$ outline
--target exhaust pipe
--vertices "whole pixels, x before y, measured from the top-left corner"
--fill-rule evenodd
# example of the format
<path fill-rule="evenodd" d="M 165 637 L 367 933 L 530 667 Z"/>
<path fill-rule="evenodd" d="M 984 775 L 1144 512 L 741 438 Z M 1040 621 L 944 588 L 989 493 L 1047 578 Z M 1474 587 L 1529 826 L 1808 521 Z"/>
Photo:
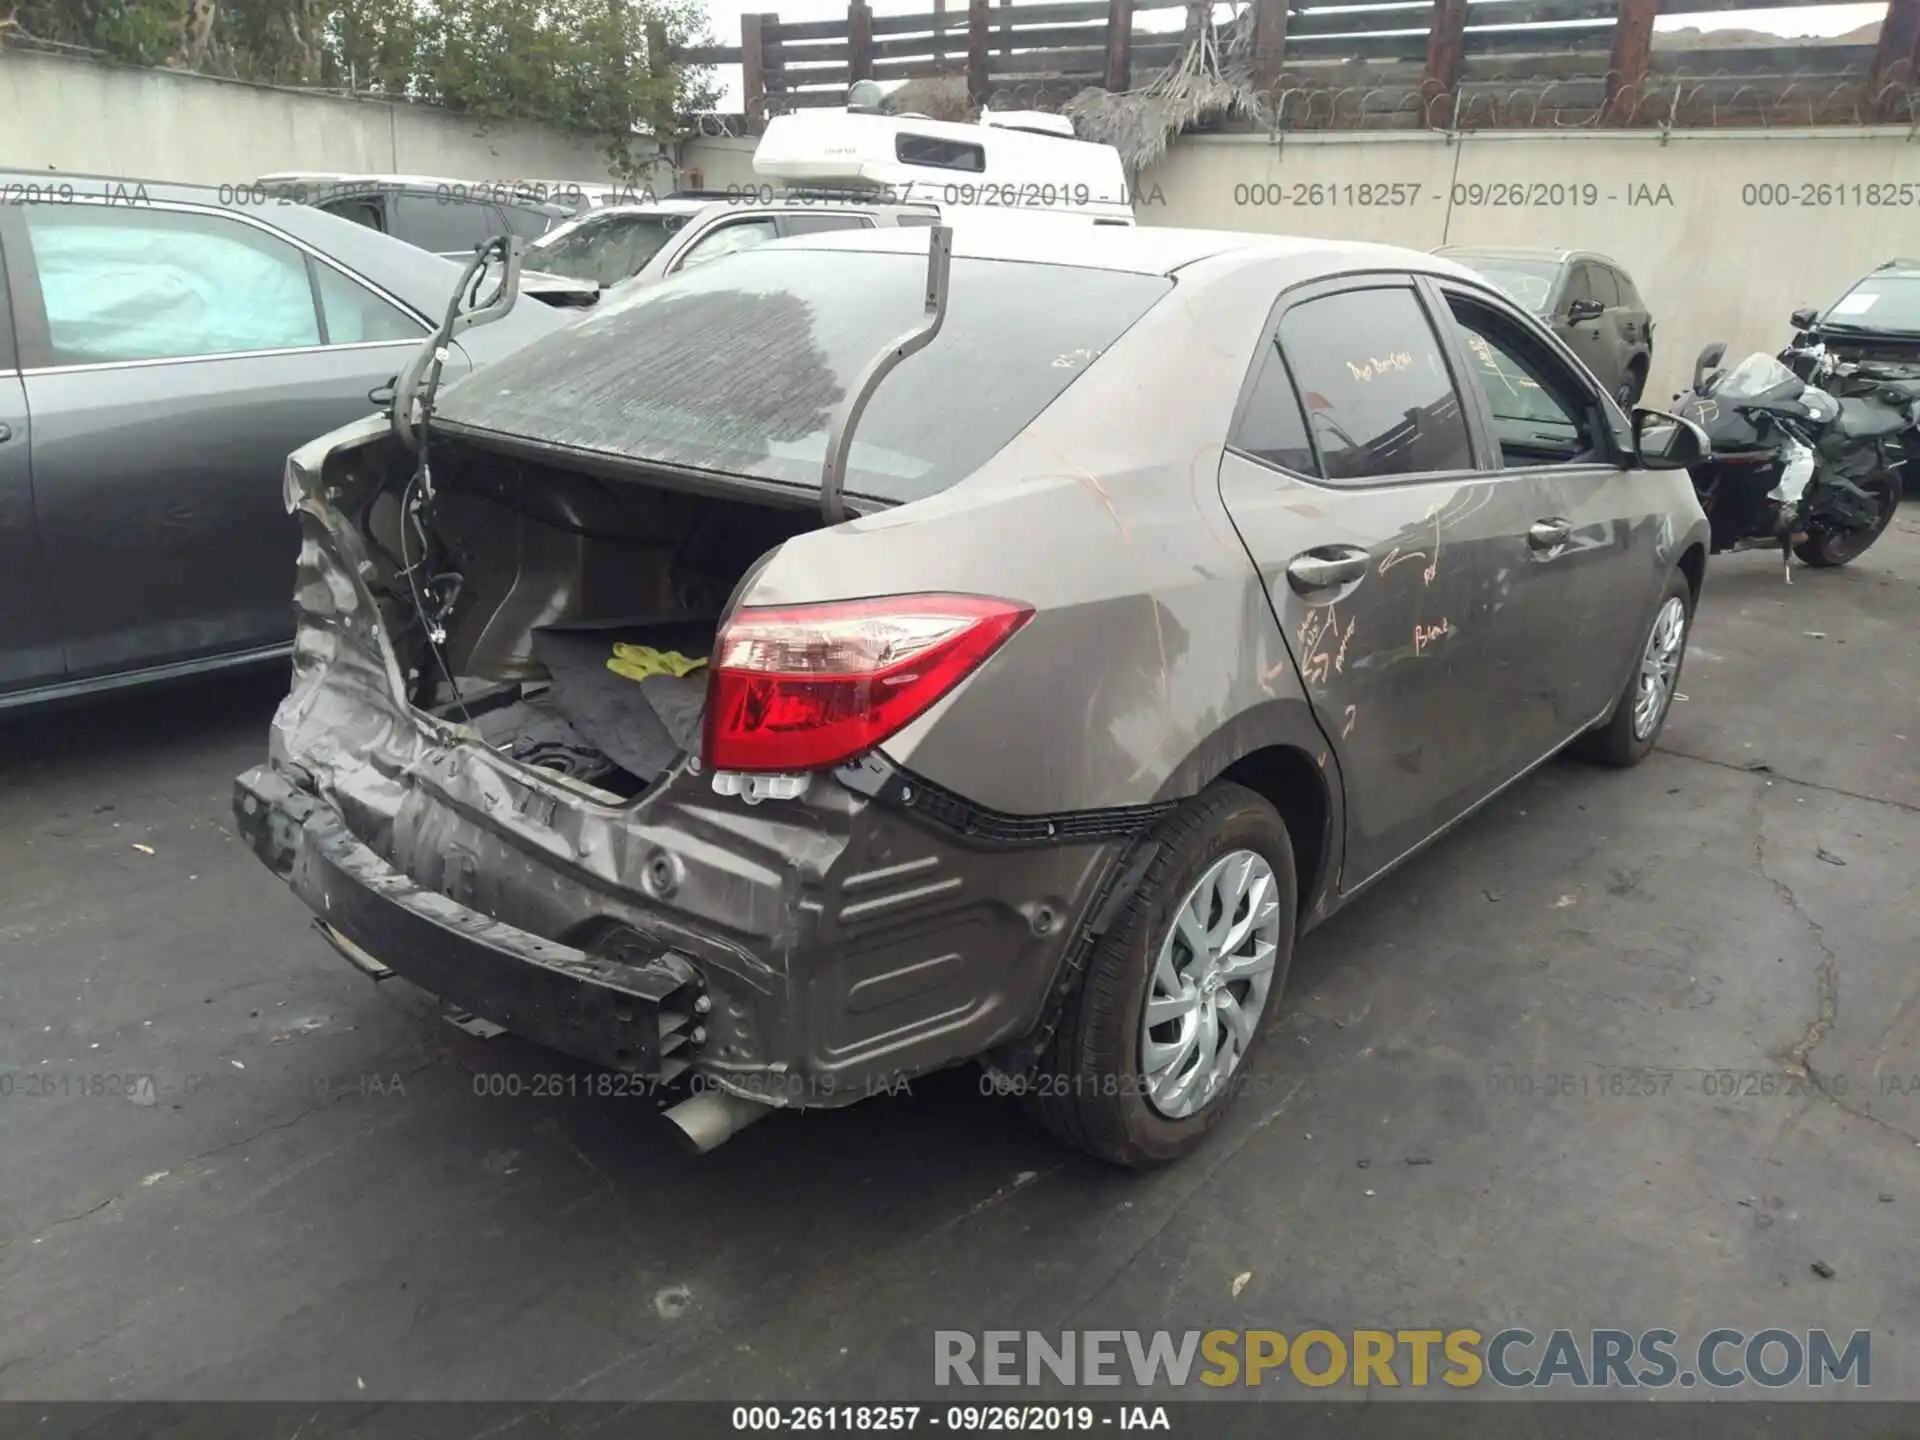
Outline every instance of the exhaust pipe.
<path fill-rule="evenodd" d="M 708 1089 L 675 1105 L 665 1112 L 665 1118 L 672 1122 L 695 1153 L 704 1154 L 716 1148 L 746 1126 L 770 1113 L 775 1107 L 716 1089 Z"/>

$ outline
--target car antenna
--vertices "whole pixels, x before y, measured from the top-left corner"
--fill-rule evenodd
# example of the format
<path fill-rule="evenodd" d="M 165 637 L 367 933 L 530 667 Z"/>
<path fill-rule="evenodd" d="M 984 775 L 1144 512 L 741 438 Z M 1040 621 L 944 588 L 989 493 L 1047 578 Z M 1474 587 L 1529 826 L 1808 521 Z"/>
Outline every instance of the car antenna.
<path fill-rule="evenodd" d="M 417 465 L 402 497 L 402 558 L 412 603 L 434 661 L 469 724 L 472 718 L 442 650 L 446 637 L 445 619 L 459 593 L 457 574 L 454 588 L 444 599 L 434 594 L 434 588 L 446 575 L 428 575 L 426 594 L 436 601 L 430 611 L 419 582 L 420 570 L 430 567 L 432 546 L 431 509 L 435 498 L 429 456 L 430 420 L 454 336 L 474 326 L 499 320 L 509 313 L 518 295 L 524 240 L 508 233 L 482 241 L 462 272 L 441 323 L 394 382 L 391 419 L 396 435 L 414 451 Z M 501 263 L 500 283 L 482 300 L 479 289 L 488 266 L 497 257 Z M 420 560 L 406 564 L 405 527 L 411 522 L 421 546 Z"/>
<path fill-rule="evenodd" d="M 927 346 L 942 329 L 947 309 L 952 249 L 952 229 L 948 224 L 929 227 L 928 263 L 922 322 L 874 357 L 834 413 L 829 428 L 820 486 L 821 514 L 826 525 L 837 525 L 848 517 L 843 497 L 846 472 L 854 431 L 872 395 L 882 381 L 898 364 Z"/>

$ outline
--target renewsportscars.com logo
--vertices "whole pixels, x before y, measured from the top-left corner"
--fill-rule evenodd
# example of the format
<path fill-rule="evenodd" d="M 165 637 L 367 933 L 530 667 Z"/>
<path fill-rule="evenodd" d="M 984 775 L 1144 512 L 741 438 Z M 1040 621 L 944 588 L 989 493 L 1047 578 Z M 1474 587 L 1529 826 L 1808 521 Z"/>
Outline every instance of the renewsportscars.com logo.
<path fill-rule="evenodd" d="M 1143 1331 L 935 1331 L 936 1386 L 1187 1386 L 1193 1382 L 1212 1387 L 1294 1384 L 1316 1389 L 1342 1384 L 1364 1388 L 1476 1387 L 1489 1383 L 1504 1388 L 1553 1389 L 1738 1387 L 1847 1384 L 1865 1390 L 1871 1383 L 1870 1333 L 1857 1329 L 1840 1345 L 1823 1329 L 1712 1330 L 1686 1346 L 1674 1330 L 1556 1329 L 1542 1337 L 1520 1327 L 1485 1335 L 1472 1329 L 1306 1330 L 1290 1336 L 1277 1330 Z"/>

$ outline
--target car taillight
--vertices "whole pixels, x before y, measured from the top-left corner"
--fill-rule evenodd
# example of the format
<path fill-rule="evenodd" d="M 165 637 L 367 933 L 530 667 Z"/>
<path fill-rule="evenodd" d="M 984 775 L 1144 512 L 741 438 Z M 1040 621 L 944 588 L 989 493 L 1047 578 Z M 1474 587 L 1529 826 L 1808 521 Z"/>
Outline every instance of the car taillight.
<path fill-rule="evenodd" d="M 704 725 L 703 763 L 714 772 L 792 772 L 834 767 L 872 748 L 923 713 L 983 662 L 1034 613 L 1030 606 L 983 597 L 941 594 L 900 596 L 793 607 L 741 608 L 720 634 L 712 657 Z"/>

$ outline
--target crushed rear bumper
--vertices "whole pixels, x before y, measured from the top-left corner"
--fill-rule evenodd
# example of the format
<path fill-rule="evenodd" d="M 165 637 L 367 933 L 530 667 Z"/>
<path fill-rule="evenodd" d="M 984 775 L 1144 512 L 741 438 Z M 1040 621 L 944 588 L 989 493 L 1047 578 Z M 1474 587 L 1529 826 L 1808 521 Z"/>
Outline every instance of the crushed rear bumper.
<path fill-rule="evenodd" d="M 497 920 L 418 885 L 354 837 L 336 811 L 263 765 L 243 774 L 235 781 L 234 812 L 241 834 L 264 864 L 284 879 L 315 913 L 320 930 L 349 961 L 378 980 L 393 974 L 539 1044 L 612 1069 L 668 1081 L 687 1068 L 685 1053 L 702 995 L 698 973 L 685 956 L 649 949 L 637 934 L 616 932 L 593 952 L 553 942 Z"/>

